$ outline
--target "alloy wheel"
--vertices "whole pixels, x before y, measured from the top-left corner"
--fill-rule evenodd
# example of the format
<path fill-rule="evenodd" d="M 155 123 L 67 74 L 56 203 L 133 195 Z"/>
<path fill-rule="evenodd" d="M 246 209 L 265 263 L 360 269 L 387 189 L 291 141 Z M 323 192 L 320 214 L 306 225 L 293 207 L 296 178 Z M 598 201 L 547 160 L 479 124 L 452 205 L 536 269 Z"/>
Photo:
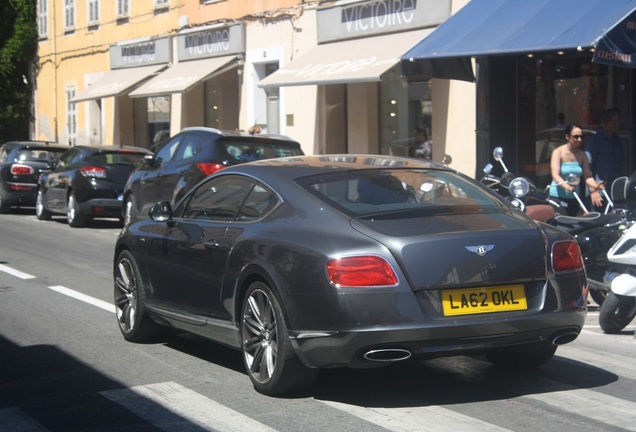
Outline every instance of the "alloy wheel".
<path fill-rule="evenodd" d="M 250 293 L 243 314 L 243 335 L 245 360 L 251 375 L 255 380 L 261 383 L 268 383 L 275 371 L 278 354 L 278 337 L 276 315 L 271 300 L 264 291 L 257 289 Z"/>
<path fill-rule="evenodd" d="M 116 313 L 119 325 L 123 333 L 129 333 L 134 330 L 136 320 L 135 320 L 138 306 L 137 295 L 137 283 L 134 270 L 132 264 L 128 258 L 122 256 L 117 265 L 118 272 L 115 277 L 115 299 Z"/>

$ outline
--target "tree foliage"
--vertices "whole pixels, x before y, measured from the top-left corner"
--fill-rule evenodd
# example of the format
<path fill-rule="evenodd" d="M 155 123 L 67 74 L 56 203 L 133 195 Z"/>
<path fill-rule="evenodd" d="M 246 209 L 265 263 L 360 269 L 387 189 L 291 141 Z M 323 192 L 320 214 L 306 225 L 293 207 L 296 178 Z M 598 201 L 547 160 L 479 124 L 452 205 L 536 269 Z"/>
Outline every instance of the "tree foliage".
<path fill-rule="evenodd" d="M 36 15 L 36 0 L 0 0 L 0 139 L 28 139 L 29 123 L 32 117 L 32 79 L 35 57 L 37 52 L 38 42 Z"/>

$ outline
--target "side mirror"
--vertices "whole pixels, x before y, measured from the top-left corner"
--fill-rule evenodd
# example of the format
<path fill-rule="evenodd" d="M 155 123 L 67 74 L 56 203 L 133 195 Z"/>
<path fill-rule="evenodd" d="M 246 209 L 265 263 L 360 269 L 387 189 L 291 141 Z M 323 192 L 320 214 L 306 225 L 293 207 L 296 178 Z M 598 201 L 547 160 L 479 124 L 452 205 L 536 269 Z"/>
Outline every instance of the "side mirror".
<path fill-rule="evenodd" d="M 442 164 L 449 166 L 452 162 L 452 157 L 448 154 L 444 154 L 443 158 L 442 159 Z"/>
<path fill-rule="evenodd" d="M 152 166 L 153 165 L 155 161 L 155 157 L 154 154 L 146 154 L 143 159 L 143 164 L 148 166 Z"/>
<path fill-rule="evenodd" d="M 493 151 L 493 158 L 497 161 L 499 162 L 502 159 L 503 155 L 503 149 L 500 147 L 496 147 Z"/>
<path fill-rule="evenodd" d="M 572 186 L 576 186 L 580 184 L 580 177 L 575 174 L 571 173 L 566 177 L 566 183 L 567 183 Z"/>
<path fill-rule="evenodd" d="M 154 222 L 171 222 L 173 215 L 173 211 L 171 205 L 168 201 L 165 201 L 154 204 L 147 213 Z"/>

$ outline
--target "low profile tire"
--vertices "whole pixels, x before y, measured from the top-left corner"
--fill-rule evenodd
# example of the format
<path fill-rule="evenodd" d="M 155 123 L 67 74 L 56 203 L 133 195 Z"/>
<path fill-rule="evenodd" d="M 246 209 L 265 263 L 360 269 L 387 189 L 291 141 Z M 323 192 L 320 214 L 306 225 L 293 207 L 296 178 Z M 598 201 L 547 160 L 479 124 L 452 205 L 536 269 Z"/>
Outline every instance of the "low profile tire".
<path fill-rule="evenodd" d="M 590 291 L 590 295 L 595 302 L 600 306 L 602 306 L 608 295 L 608 293 L 598 289 L 591 289 Z"/>
<path fill-rule="evenodd" d="M 76 199 L 73 193 L 70 193 L 68 198 L 67 207 L 67 219 L 69 226 L 74 227 L 83 227 L 85 224 L 86 216 L 82 214 Z"/>
<path fill-rule="evenodd" d="M 508 351 L 494 352 L 486 354 L 487 359 L 496 366 L 508 368 L 531 369 L 541 366 L 551 360 L 556 352 L 557 348 L 556 346 L 548 346 L 528 351 Z"/>
<path fill-rule="evenodd" d="M 160 337 L 167 329 L 153 321 L 146 311 L 144 301 L 144 292 L 137 264 L 132 254 L 125 249 L 118 255 L 114 272 L 114 299 L 118 326 L 123 336 L 127 341 L 140 343 L 153 341 Z"/>
<path fill-rule="evenodd" d="M 11 208 L 10 204 L 5 200 L 3 199 L 1 195 L 0 196 L 0 214 L 6 214 L 10 212 Z"/>
<path fill-rule="evenodd" d="M 123 211 L 123 222 L 124 226 L 128 225 L 137 218 L 137 211 L 134 196 L 130 193 L 126 198 Z"/>
<path fill-rule="evenodd" d="M 633 297 L 617 295 L 611 291 L 601 306 L 599 313 L 599 325 L 604 332 L 611 334 L 618 333 L 626 327 L 636 316 L 636 297 Z"/>
<path fill-rule="evenodd" d="M 40 220 L 50 220 L 51 218 L 51 213 L 45 209 L 44 204 L 43 197 L 43 193 L 41 189 L 39 189 L 37 194 L 36 201 L 36 205 L 35 209 L 36 213 L 36 217 Z"/>
<path fill-rule="evenodd" d="M 271 289 L 265 284 L 261 282 L 254 282 L 248 289 L 241 309 L 241 331 L 243 356 L 246 369 L 255 389 L 262 394 L 273 396 L 296 392 L 310 387 L 314 384 L 318 374 L 318 370 L 304 366 L 294 351 L 290 341 L 281 308 Z"/>

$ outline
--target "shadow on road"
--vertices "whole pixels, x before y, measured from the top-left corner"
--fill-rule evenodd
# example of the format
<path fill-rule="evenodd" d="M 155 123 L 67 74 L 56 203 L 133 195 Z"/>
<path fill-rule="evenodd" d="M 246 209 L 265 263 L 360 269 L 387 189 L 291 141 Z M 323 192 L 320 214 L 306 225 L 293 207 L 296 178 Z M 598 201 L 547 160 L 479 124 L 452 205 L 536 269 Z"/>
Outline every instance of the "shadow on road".
<path fill-rule="evenodd" d="M 156 432 L 163 430 L 99 394 L 103 391 L 123 388 L 122 384 L 109 378 L 53 346 L 47 345 L 38 345 L 19 347 L 0 335 L 0 426 L 0 430 L 75 430 L 104 430 Z M 169 419 L 171 424 L 177 425 L 184 430 L 201 432 L 205 430 L 150 400 L 143 402 L 157 418 Z M 31 422 L 28 429 L 20 429 L 24 424 L 11 423 L 26 418 Z M 38 422 L 43 428 L 34 427 Z M 21 415 L 16 419 L 16 412 Z"/>

